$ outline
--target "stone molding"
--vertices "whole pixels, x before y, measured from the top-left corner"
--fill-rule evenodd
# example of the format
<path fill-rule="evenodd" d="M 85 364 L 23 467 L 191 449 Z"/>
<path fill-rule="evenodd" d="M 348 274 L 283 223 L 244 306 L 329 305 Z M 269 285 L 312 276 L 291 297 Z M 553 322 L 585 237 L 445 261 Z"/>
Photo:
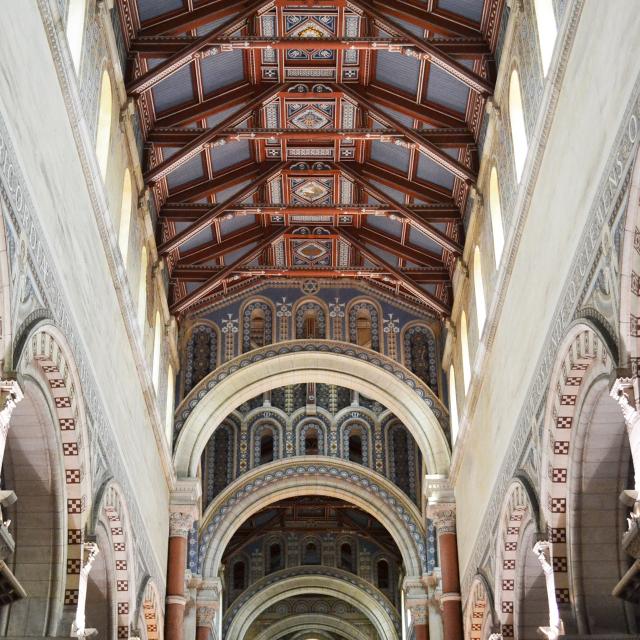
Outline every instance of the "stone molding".
<path fill-rule="evenodd" d="M 166 595 L 166 604 L 171 605 L 175 604 L 180 606 L 185 607 L 187 603 L 187 599 L 185 596 L 177 595 Z"/>
<path fill-rule="evenodd" d="M 626 179 L 638 146 L 637 128 L 630 128 L 631 121 L 637 124 L 640 119 L 640 81 L 636 79 L 635 85 L 600 179 L 598 186 L 570 272 L 557 305 L 528 391 L 526 404 L 522 408 L 507 451 L 515 452 L 506 457 L 495 481 L 490 499 L 472 551 L 463 570 L 462 584 L 465 601 L 473 578 L 487 551 L 503 498 L 517 467 L 520 453 L 529 442 L 530 430 L 546 393 L 550 374 L 556 359 L 558 347 L 572 322 L 585 285 L 589 278 L 590 266 L 595 259 L 603 226 L 609 222 L 625 195 Z M 584 0 L 574 0 L 574 7 L 566 9 L 572 13 L 570 31 L 575 32 Z M 458 472 L 460 460 L 454 455 L 452 462 L 452 475 Z M 521 236 L 524 222 L 519 220 L 517 233 Z M 636 131 L 635 137 L 630 137 L 630 131 Z"/>

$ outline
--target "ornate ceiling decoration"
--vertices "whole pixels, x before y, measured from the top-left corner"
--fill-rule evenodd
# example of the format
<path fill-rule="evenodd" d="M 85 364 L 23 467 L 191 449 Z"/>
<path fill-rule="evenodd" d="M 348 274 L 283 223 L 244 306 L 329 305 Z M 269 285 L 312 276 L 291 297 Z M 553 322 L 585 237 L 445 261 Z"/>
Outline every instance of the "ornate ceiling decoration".
<path fill-rule="evenodd" d="M 450 314 L 452 272 L 465 240 L 463 222 L 470 189 L 475 184 L 478 167 L 478 148 L 485 100 L 492 94 L 496 63 L 494 58 L 504 0 L 396 0 L 384 3 L 374 0 L 277 1 L 183 0 L 118 0 L 128 93 L 136 101 L 140 143 L 144 150 L 145 178 L 156 206 L 158 247 L 168 266 L 171 310 L 178 315 L 193 313 L 228 292 L 252 285 L 258 278 L 299 278 L 306 268 L 333 278 L 365 279 L 374 288 L 416 301 L 443 318 Z M 311 230 L 321 224 L 332 240 L 319 242 Z M 303 243 L 301 228 L 310 231 Z"/>

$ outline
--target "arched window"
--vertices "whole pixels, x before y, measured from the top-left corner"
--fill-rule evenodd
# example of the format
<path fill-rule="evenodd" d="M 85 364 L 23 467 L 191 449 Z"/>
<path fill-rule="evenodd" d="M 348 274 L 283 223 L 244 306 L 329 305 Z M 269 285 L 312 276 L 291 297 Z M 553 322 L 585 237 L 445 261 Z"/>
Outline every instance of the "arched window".
<path fill-rule="evenodd" d="M 252 349 L 261 347 L 265 345 L 265 317 L 263 309 L 256 308 L 251 312 L 250 327 L 250 343 Z"/>
<path fill-rule="evenodd" d="M 363 464 L 363 453 L 362 436 L 359 430 L 355 430 L 350 433 L 348 440 L 348 458 L 349 460 L 359 464 Z"/>
<path fill-rule="evenodd" d="M 238 561 L 233 565 L 232 585 L 234 590 L 244 590 L 246 585 L 246 567 L 244 561 Z"/>
<path fill-rule="evenodd" d="M 167 440 L 171 448 L 172 443 L 173 421 L 175 394 L 175 376 L 172 365 L 170 363 L 168 367 L 167 378 L 166 404 L 165 425 Z"/>
<path fill-rule="evenodd" d="M 481 259 L 481 255 L 479 247 L 476 245 L 474 250 L 473 273 L 473 277 L 475 294 L 476 310 L 478 326 L 478 332 L 479 336 L 482 335 L 482 332 L 486 318 L 486 306 L 482 276 Z"/>
<path fill-rule="evenodd" d="M 307 455 L 318 455 L 319 451 L 318 431 L 314 428 L 315 429 L 308 429 L 306 432 L 304 442 L 304 453 Z"/>
<path fill-rule="evenodd" d="M 498 268 L 502 254 L 504 245 L 504 237 L 503 224 L 500 200 L 500 195 L 497 171 L 495 166 L 493 166 L 490 173 L 489 196 L 489 203 L 491 219 L 494 250 L 494 255 L 496 266 Z"/>
<path fill-rule="evenodd" d="M 449 370 L 449 405 L 450 413 L 451 435 L 452 443 L 455 443 L 459 427 L 459 422 L 457 404 L 457 395 L 456 386 L 455 369 L 452 363 Z"/>
<path fill-rule="evenodd" d="M 108 73 L 105 69 L 102 76 L 97 128 L 96 152 L 98 163 L 103 180 L 106 176 L 109 153 L 112 115 L 112 92 L 111 81 Z"/>
<path fill-rule="evenodd" d="M 377 562 L 377 584 L 378 588 L 384 590 L 389 589 L 390 584 L 389 565 L 387 561 L 382 559 Z"/>
<path fill-rule="evenodd" d="M 267 573 L 272 573 L 281 570 L 283 567 L 283 559 L 282 548 L 280 543 L 274 543 L 269 546 L 268 562 L 267 569 Z"/>
<path fill-rule="evenodd" d="M 305 544 L 303 555 L 303 565 L 317 565 L 321 564 L 321 558 L 317 543 L 316 542 L 310 541 Z"/>
<path fill-rule="evenodd" d="M 148 263 L 147 256 L 147 251 L 144 245 L 141 252 L 140 271 L 140 276 L 138 288 L 138 320 L 141 330 L 144 334 L 144 326 L 146 311 L 147 288 L 146 284 Z"/>
<path fill-rule="evenodd" d="M 80 67 L 82 48 L 84 37 L 84 28 L 87 0 L 71 0 L 69 4 L 67 18 L 66 35 L 73 63 L 77 74 Z"/>
<path fill-rule="evenodd" d="M 463 378 L 465 393 L 468 391 L 471 375 L 471 370 L 468 337 L 467 321 L 465 312 L 462 310 L 460 321 L 460 334 L 462 358 L 463 370 Z"/>
<path fill-rule="evenodd" d="M 126 269 L 128 251 L 132 205 L 132 188 L 130 172 L 127 167 L 124 174 L 121 210 L 118 235 L 118 244 L 123 261 Z"/>
<path fill-rule="evenodd" d="M 543 74 L 546 77 L 551 62 L 557 33 L 557 29 L 552 0 L 534 0 L 534 6 L 540 51 L 542 64 Z"/>
<path fill-rule="evenodd" d="M 155 391 L 158 393 L 161 352 L 162 324 L 160 312 L 157 310 L 155 319 L 154 340 L 153 349 L 152 372 L 152 379 Z"/>
<path fill-rule="evenodd" d="M 314 339 L 318 338 L 318 322 L 317 313 L 311 310 L 305 312 L 303 323 L 303 335 L 305 339 Z"/>
<path fill-rule="evenodd" d="M 355 564 L 353 555 L 352 546 L 348 543 L 343 543 L 340 548 L 340 568 L 346 571 L 354 573 L 355 571 Z"/>
<path fill-rule="evenodd" d="M 509 116 L 517 181 L 519 182 L 523 171 L 527 155 L 528 147 L 521 91 L 521 87 L 517 70 L 513 69 L 510 80 L 509 89 Z"/>
<path fill-rule="evenodd" d="M 272 430 L 268 429 L 261 435 L 260 442 L 260 464 L 265 464 L 274 460 L 274 436 Z"/>
<path fill-rule="evenodd" d="M 356 329 L 357 345 L 368 348 L 372 348 L 372 326 L 371 317 L 369 311 L 365 309 L 361 309 L 357 312 L 356 323 Z"/>

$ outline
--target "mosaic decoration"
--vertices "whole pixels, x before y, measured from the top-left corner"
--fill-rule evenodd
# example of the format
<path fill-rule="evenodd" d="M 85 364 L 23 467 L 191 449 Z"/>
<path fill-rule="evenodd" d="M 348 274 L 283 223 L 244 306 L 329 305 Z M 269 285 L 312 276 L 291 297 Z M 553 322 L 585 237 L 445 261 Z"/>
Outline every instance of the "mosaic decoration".
<path fill-rule="evenodd" d="M 383 332 L 387 339 L 387 355 L 393 359 L 397 359 L 397 338 L 400 330 L 399 325 L 399 318 L 394 318 L 392 313 L 388 313 L 388 318 L 383 319 Z"/>
<path fill-rule="evenodd" d="M 421 379 L 429 385 L 432 390 L 436 393 L 438 392 L 437 373 L 437 355 L 435 338 L 430 329 L 425 326 L 413 326 L 404 333 L 404 354 L 405 366 Z"/>
<path fill-rule="evenodd" d="M 312 301 L 308 301 L 298 306 L 295 319 L 296 325 L 296 339 L 304 339 L 304 329 L 305 315 L 309 313 L 315 314 L 317 326 L 317 331 L 320 337 L 326 337 L 326 321 L 324 309 L 320 304 Z"/>
<path fill-rule="evenodd" d="M 312 104 L 303 102 L 286 102 L 288 127 L 306 130 L 317 130 L 333 126 L 335 109 L 334 104 L 329 102 Z"/>
<path fill-rule="evenodd" d="M 312 16 L 306 15 L 297 15 L 289 14 L 285 16 L 285 33 L 287 37 L 310 38 L 333 38 L 336 34 L 337 19 L 335 15 L 316 15 Z"/>
<path fill-rule="evenodd" d="M 301 157 L 308 158 L 322 158 L 333 159 L 334 155 L 334 147 L 287 147 L 287 159 L 296 159 Z"/>
<path fill-rule="evenodd" d="M 289 338 L 289 319 L 292 315 L 292 303 L 287 303 L 285 297 L 283 297 L 281 302 L 276 303 L 276 317 L 278 318 L 279 332 L 279 341 L 286 340 Z"/>
<path fill-rule="evenodd" d="M 194 328 L 187 343 L 186 352 L 185 374 L 184 383 L 184 393 L 186 394 L 203 379 L 207 375 L 217 367 L 217 333 L 212 327 L 205 325 L 199 325 Z"/>
<path fill-rule="evenodd" d="M 352 434 L 360 435 L 362 447 L 362 465 L 370 467 L 369 454 L 370 446 L 369 439 L 369 435 L 373 430 L 373 421 L 369 419 L 366 415 L 358 411 L 354 411 L 342 417 L 338 422 L 337 429 L 342 451 L 342 458 L 349 461 L 349 439 Z M 364 420 L 366 424 L 362 424 Z"/>
<path fill-rule="evenodd" d="M 349 313 L 349 338 L 352 343 L 357 344 L 357 324 L 358 312 L 363 311 L 367 311 L 370 319 L 371 337 L 371 348 L 376 351 L 380 351 L 379 320 L 379 315 L 376 306 L 366 301 L 362 301 L 351 306 Z"/>
<path fill-rule="evenodd" d="M 342 332 L 343 322 L 345 315 L 345 303 L 340 303 L 338 298 L 336 298 L 334 303 L 329 303 L 329 316 L 333 321 L 333 338 L 336 340 L 342 340 L 343 338 Z"/>
<path fill-rule="evenodd" d="M 315 178 L 295 178 L 290 178 L 291 205 L 315 206 L 330 205 L 332 200 L 333 186 L 333 179 L 321 177 Z"/>
<path fill-rule="evenodd" d="M 294 266 L 303 266 L 307 265 L 318 266 L 330 266 L 332 254 L 332 241 L 309 240 L 303 241 L 296 240 L 291 242 L 293 250 L 293 262 Z"/>
<path fill-rule="evenodd" d="M 390 467 L 389 474 L 393 482 L 408 495 L 415 502 L 417 497 L 416 484 L 416 471 L 415 448 L 406 429 L 399 423 L 394 423 L 389 430 L 389 459 Z"/>
<path fill-rule="evenodd" d="M 297 427 L 296 440 L 297 445 L 296 450 L 297 455 L 306 455 L 305 445 L 307 433 L 311 430 L 315 430 L 317 432 L 318 440 L 318 450 L 317 455 L 326 455 L 326 429 L 323 423 L 318 420 L 307 420 Z"/>
<path fill-rule="evenodd" d="M 336 51 L 327 49 L 314 50 L 298 49 L 288 49 L 286 52 L 286 61 L 311 60 L 335 60 L 336 56 Z"/>
<path fill-rule="evenodd" d="M 273 327 L 272 309 L 270 305 L 262 301 L 255 301 L 246 305 L 243 312 L 242 331 L 242 340 L 243 354 L 251 350 L 251 349 L 261 347 L 272 343 Z M 251 333 L 251 319 L 253 311 L 257 309 L 261 310 L 264 318 L 264 328 L 263 343 L 258 345 L 252 344 Z"/>

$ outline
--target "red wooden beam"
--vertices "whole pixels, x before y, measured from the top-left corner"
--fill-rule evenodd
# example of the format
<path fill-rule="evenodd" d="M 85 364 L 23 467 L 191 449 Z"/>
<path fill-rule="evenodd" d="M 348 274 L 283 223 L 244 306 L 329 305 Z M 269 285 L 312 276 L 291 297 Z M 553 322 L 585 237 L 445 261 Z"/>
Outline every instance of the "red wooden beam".
<path fill-rule="evenodd" d="M 215 92 L 215 95 L 195 104 L 177 106 L 158 115 L 154 126 L 161 127 L 172 127 L 189 124 L 196 121 L 240 105 L 253 99 L 263 90 L 263 86 L 256 86 L 243 82 L 243 83 L 221 88 Z"/>
<path fill-rule="evenodd" d="M 287 232 L 290 228 L 284 227 L 271 233 L 265 238 L 253 249 L 249 251 L 243 256 L 239 258 L 203 283 L 197 290 L 185 296 L 171 305 L 171 312 L 179 314 L 183 313 L 189 307 L 201 300 L 217 288 L 223 281 L 243 264 L 251 261 L 262 253 Z"/>
<path fill-rule="evenodd" d="M 137 96 L 150 89 L 163 79 L 171 75 L 190 62 L 211 42 L 231 31 L 240 27 L 257 12 L 271 4 L 274 0 L 255 0 L 236 16 L 231 18 L 209 33 L 199 37 L 189 45 L 187 45 L 179 52 L 170 57 L 164 62 L 131 82 L 127 87 L 128 95 Z"/>
<path fill-rule="evenodd" d="M 181 203 L 198 200 L 209 195 L 236 185 L 254 177 L 266 168 L 251 161 L 250 162 L 228 168 L 216 174 L 212 179 L 203 181 L 186 188 L 178 188 L 170 193 L 165 204 Z"/>
<path fill-rule="evenodd" d="M 412 210 L 398 203 L 393 203 L 394 207 L 417 228 L 428 237 L 444 248 L 450 251 L 455 255 L 462 255 L 462 246 L 457 242 L 449 237 L 414 214 Z M 384 192 L 372 185 L 357 171 L 343 163 L 341 166 L 343 173 L 359 183 L 362 187 L 377 199 L 391 205 L 391 199 Z"/>
<path fill-rule="evenodd" d="M 164 255 L 178 248 L 183 244 L 206 228 L 216 219 L 226 212 L 228 207 L 244 199 L 253 193 L 269 180 L 279 174 L 286 165 L 286 163 L 279 163 L 263 173 L 260 177 L 236 194 L 225 201 L 215 205 L 202 215 L 200 218 L 187 228 L 170 239 L 162 243 L 158 248 L 158 252 Z"/>
<path fill-rule="evenodd" d="M 348 4 L 363 13 L 382 26 L 387 30 L 391 30 L 410 42 L 414 46 L 425 54 L 425 58 L 439 66 L 472 89 L 483 95 L 490 95 L 494 92 L 492 84 L 445 53 L 440 50 L 432 44 L 418 37 L 394 21 L 389 19 L 379 10 L 366 2 L 359 0 L 348 0 Z"/>
<path fill-rule="evenodd" d="M 383 112 L 370 101 L 354 86 L 344 84 L 341 88 L 344 93 L 354 101 L 359 108 L 367 110 L 375 119 L 400 132 L 417 147 L 420 152 L 457 177 L 468 183 L 473 183 L 477 179 L 475 173 L 463 164 L 447 155 L 433 143 L 427 139 Z"/>
<path fill-rule="evenodd" d="M 158 165 L 148 170 L 144 175 L 144 179 L 147 184 L 151 184 L 160 180 L 181 165 L 200 153 L 208 145 L 214 142 L 221 132 L 240 123 L 276 93 L 280 91 L 284 85 L 280 84 L 269 86 L 249 103 L 214 127 L 206 130 L 172 156 Z"/>
<path fill-rule="evenodd" d="M 420 287 L 406 275 L 399 270 L 388 263 L 362 244 L 354 234 L 342 227 L 338 230 L 346 240 L 363 255 L 376 264 L 393 275 L 400 284 L 418 299 L 441 315 L 446 316 L 450 313 L 449 307 L 441 301 Z"/>

